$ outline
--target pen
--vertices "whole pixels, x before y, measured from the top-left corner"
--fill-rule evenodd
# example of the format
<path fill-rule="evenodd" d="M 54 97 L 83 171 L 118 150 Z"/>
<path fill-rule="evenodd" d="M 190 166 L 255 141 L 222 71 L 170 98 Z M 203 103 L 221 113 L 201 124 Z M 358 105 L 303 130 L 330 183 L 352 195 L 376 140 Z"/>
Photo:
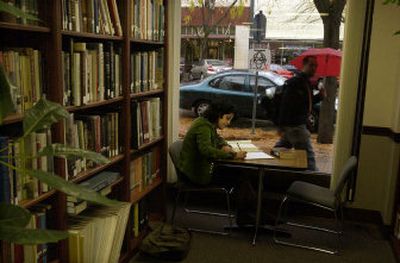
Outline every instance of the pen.
<path fill-rule="evenodd" d="M 238 142 L 237 144 L 239 151 L 243 151 L 242 150 L 240 146 Z"/>

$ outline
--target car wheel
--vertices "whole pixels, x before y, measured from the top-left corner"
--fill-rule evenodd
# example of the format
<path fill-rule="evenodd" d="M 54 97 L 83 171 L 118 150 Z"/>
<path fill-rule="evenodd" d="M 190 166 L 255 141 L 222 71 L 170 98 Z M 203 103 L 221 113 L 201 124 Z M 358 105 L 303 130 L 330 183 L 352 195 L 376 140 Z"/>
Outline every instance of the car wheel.
<path fill-rule="evenodd" d="M 312 111 L 308 118 L 308 125 L 307 125 L 309 130 L 313 133 L 318 131 L 318 123 L 319 119 L 318 112 L 314 111 Z"/>
<path fill-rule="evenodd" d="M 202 116 L 206 110 L 210 105 L 210 102 L 206 101 L 201 101 L 197 103 L 194 109 L 194 111 L 197 117 L 198 116 Z"/>

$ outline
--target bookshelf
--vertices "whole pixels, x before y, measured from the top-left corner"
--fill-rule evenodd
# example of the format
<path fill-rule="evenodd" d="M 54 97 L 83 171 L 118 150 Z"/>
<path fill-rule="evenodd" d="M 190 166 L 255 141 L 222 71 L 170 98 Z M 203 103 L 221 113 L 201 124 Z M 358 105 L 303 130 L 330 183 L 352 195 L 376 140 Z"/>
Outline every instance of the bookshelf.
<path fill-rule="evenodd" d="M 154 29 L 153 37 L 148 34 L 144 39 L 135 38 L 132 31 L 132 22 L 134 18 L 133 0 L 116 0 L 121 27 L 122 35 L 87 32 L 66 29 L 66 19 L 64 15 L 66 0 L 31 0 L 38 3 L 38 17 L 42 20 L 35 24 L 27 23 L 23 24 L 19 21 L 0 21 L 0 32 L 2 39 L 0 46 L 0 51 L 11 50 L 17 48 L 31 48 L 39 51 L 43 59 L 40 64 L 42 72 L 43 91 L 47 99 L 65 106 L 68 112 L 75 115 L 101 115 L 118 111 L 119 116 L 118 131 L 120 152 L 111 158 L 107 164 L 90 167 L 69 178 L 73 183 L 79 183 L 109 169 L 120 172 L 121 177 L 110 185 L 111 191 L 110 196 L 119 200 L 134 203 L 149 198 L 151 205 L 151 211 L 152 217 L 165 218 L 165 207 L 163 195 L 165 190 L 166 175 L 167 137 L 168 65 L 167 44 L 168 0 L 163 0 L 160 11 L 164 13 L 163 20 L 158 21 L 158 30 Z M 119 55 L 120 67 L 116 66 L 113 70 L 119 70 L 119 84 L 109 81 L 116 89 L 120 86 L 120 94 L 96 101 L 90 101 L 78 105 L 65 105 L 65 74 L 66 70 L 63 58 L 63 52 L 70 52 L 69 47 L 70 42 L 102 45 L 106 47 L 112 45 L 116 52 L 111 55 Z M 161 102 L 159 115 L 160 127 L 159 136 L 133 149 L 132 144 L 132 125 L 130 121 L 132 117 L 132 104 L 150 100 L 157 97 Z M 132 93 L 132 84 L 134 80 L 131 57 L 133 53 L 159 52 L 164 49 L 162 60 L 161 72 L 153 73 L 153 78 L 162 77 L 162 85 L 156 85 L 157 79 L 148 79 L 148 87 L 141 86 L 139 92 Z M 67 199 L 65 194 L 54 190 L 50 190 L 34 198 L 23 200 L 18 205 L 28 209 L 39 204 L 52 204 L 52 229 L 68 230 Z M 160 157 L 158 164 L 158 176 L 140 190 L 130 188 L 131 161 L 144 155 L 156 148 Z M 131 231 L 134 219 L 129 217 L 119 263 L 128 262 L 136 252 L 147 231 L 142 231 L 136 239 Z M 20 133 L 24 111 L 8 115 L 0 127 L 0 136 L 15 136 Z M 56 244 L 49 255 L 48 262 L 68 263 L 68 241 L 61 241 Z M 60 122 L 52 127 L 51 132 L 52 143 L 67 143 L 66 135 L 67 123 Z M 54 158 L 54 172 L 62 177 L 68 178 L 68 164 L 64 159 Z M 3 247 L 3 252 L 0 258 L 2 262 L 8 262 Z M 161 24 L 165 33 L 164 38 L 161 37 Z M 101 0 L 111 4 L 113 0 Z M 148 0 L 139 0 L 139 4 Z"/>

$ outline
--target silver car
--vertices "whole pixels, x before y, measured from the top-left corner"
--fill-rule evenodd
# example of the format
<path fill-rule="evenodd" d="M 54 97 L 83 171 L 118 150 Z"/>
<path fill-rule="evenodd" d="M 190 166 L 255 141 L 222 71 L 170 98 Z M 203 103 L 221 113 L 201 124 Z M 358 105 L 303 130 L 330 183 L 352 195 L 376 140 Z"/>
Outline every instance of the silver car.
<path fill-rule="evenodd" d="M 232 69 L 233 68 L 224 62 L 225 61 L 214 59 L 205 59 L 193 64 L 191 71 L 190 78 L 193 80 L 197 79 L 201 79 L 201 80 L 208 76 L 228 70 Z"/>

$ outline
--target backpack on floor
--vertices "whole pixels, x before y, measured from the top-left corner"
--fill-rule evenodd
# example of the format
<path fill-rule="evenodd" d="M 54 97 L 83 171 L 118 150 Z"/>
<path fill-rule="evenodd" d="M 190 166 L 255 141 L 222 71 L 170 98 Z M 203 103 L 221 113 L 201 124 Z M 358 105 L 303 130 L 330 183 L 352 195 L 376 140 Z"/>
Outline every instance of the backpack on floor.
<path fill-rule="evenodd" d="M 191 234 L 185 229 L 167 224 L 162 223 L 152 227 L 153 230 L 145 237 L 140 247 L 140 251 L 147 255 L 154 257 L 158 259 L 170 260 L 179 261 L 183 260 L 187 255 L 190 248 L 191 238 Z"/>

